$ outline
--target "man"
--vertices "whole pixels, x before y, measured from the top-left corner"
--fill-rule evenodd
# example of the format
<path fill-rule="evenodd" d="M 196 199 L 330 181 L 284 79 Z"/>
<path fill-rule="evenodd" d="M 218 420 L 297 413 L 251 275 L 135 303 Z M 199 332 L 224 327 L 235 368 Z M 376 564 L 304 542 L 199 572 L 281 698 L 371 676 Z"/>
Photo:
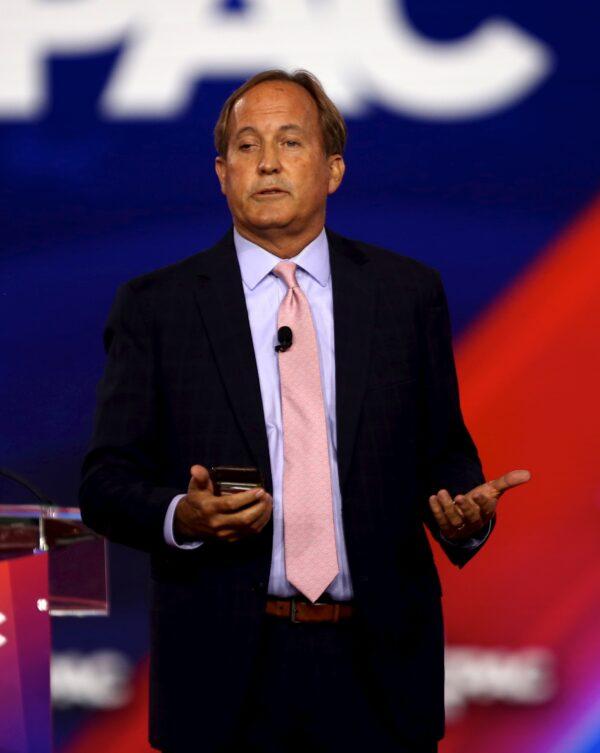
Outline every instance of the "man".
<path fill-rule="evenodd" d="M 106 328 L 107 367 L 100 388 L 94 437 L 82 471 L 81 506 L 84 521 L 108 538 L 150 552 L 152 574 L 151 743 L 163 751 L 340 751 L 354 748 L 401 753 L 431 753 L 443 733 L 443 640 L 439 582 L 422 522 L 459 567 L 476 553 L 492 528 L 497 500 L 506 489 L 528 480 L 527 471 L 514 471 L 485 484 L 477 453 L 461 418 L 445 297 L 437 273 L 414 260 L 343 238 L 324 228 L 327 196 L 339 188 L 344 172 L 345 125 L 339 113 L 311 74 L 268 71 L 251 79 L 225 102 L 216 130 L 216 171 L 235 226 L 216 246 L 184 261 L 132 281 L 120 289 Z M 207 469 L 211 464 L 258 467 L 265 488 L 217 497 Z"/>

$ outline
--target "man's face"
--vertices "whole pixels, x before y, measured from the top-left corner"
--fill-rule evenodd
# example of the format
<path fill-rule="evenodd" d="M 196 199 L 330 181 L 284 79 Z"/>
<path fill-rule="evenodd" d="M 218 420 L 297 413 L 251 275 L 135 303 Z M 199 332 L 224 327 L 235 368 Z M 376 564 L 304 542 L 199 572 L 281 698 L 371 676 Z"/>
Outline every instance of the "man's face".
<path fill-rule="evenodd" d="M 216 157 L 216 170 L 236 226 L 240 231 L 261 237 L 283 230 L 295 234 L 314 228 L 316 234 L 324 222 L 327 195 L 336 190 L 343 176 L 344 166 L 341 155 L 326 157 L 316 104 L 306 90 L 294 83 L 282 81 L 267 81 L 259 84 L 247 91 L 232 108 L 229 126 L 229 142 L 226 158 Z"/>

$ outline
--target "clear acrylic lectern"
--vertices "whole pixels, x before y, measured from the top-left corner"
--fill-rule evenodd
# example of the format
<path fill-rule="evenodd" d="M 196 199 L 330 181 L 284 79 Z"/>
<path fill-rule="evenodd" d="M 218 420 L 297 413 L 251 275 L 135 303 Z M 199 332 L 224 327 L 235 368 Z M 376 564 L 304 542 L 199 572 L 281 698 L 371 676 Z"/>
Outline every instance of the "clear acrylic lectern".
<path fill-rule="evenodd" d="M 106 543 L 82 523 L 78 509 L 43 505 L 0 505 L 0 752 L 5 753 L 51 753 L 52 745 L 50 692 L 50 616 L 99 616 L 108 614 Z"/>

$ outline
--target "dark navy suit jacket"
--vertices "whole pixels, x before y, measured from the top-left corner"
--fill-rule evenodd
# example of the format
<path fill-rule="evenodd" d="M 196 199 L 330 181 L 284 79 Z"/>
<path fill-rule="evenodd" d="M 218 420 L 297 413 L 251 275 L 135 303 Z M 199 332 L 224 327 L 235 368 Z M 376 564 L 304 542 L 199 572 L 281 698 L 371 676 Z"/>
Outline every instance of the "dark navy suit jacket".
<path fill-rule="evenodd" d="M 151 553 L 151 613 L 150 740 L 157 748 L 176 749 L 202 739 L 206 753 L 217 748 L 235 721 L 249 677 L 266 600 L 272 541 L 271 523 L 257 536 L 234 544 L 210 540 L 196 550 L 168 548 L 163 539 L 164 516 L 172 497 L 186 490 L 192 463 L 254 465 L 261 469 L 267 490 L 272 491 L 266 432 L 253 344 L 231 230 L 216 246 L 171 266 L 132 280 L 120 288 L 105 330 L 106 369 L 98 390 L 98 403 L 92 444 L 84 463 L 80 499 L 83 521 L 110 539 Z M 337 394 L 338 458 L 344 530 L 364 650 L 372 673 L 404 738 L 435 739 L 443 735 L 443 634 L 440 584 L 423 524 L 439 539 L 438 529 L 428 510 L 428 495 L 446 487 L 452 494 L 465 492 L 484 481 L 477 452 L 461 416 L 446 299 L 438 273 L 420 263 L 384 249 L 346 239 L 328 230 L 332 275 Z M 476 551 L 441 543 L 451 560 L 461 567 Z"/>

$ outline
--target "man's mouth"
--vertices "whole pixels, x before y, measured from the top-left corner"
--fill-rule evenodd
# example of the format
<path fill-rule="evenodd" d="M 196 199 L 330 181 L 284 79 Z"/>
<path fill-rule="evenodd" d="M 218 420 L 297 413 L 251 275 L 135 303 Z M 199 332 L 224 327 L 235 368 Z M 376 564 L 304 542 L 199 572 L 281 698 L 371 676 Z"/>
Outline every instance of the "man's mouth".
<path fill-rule="evenodd" d="M 288 193 L 281 189 L 274 187 L 270 187 L 272 188 L 267 188 L 257 192 L 256 191 L 256 195 L 263 196 L 283 194 Z"/>

